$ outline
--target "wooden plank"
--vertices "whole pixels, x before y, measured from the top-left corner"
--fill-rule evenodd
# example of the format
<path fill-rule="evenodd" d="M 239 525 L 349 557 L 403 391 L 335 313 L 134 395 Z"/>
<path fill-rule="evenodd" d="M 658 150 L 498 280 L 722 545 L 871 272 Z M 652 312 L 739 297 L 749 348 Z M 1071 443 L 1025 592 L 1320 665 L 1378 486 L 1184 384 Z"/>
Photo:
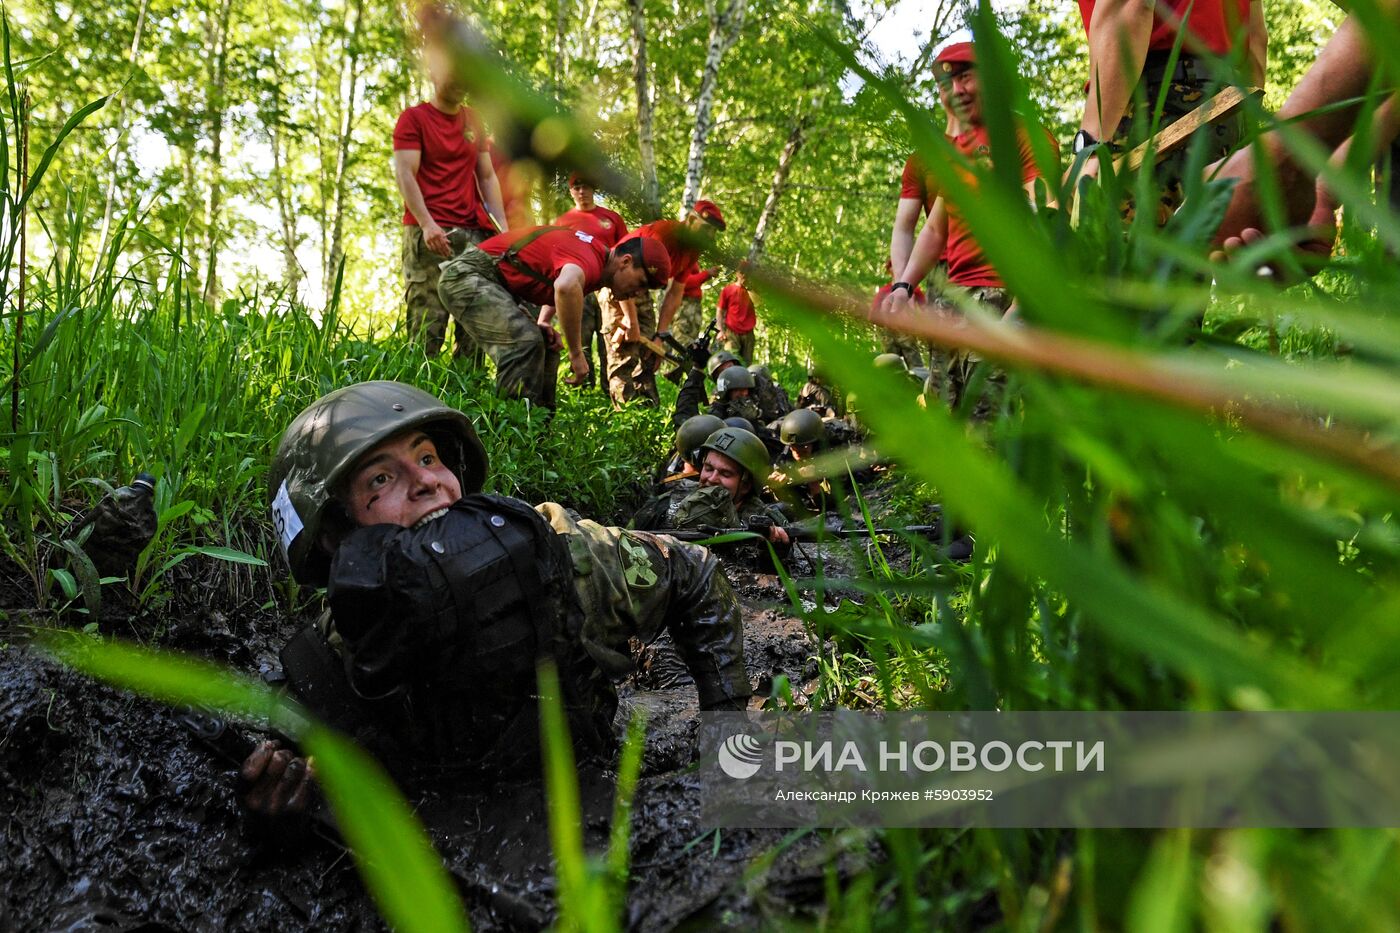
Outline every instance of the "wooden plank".
<path fill-rule="evenodd" d="M 1252 89 L 1248 92 L 1236 87 L 1227 87 L 1186 115 L 1159 131 L 1155 136 L 1126 153 L 1116 158 L 1114 162 L 1115 172 L 1138 169 L 1146 159 L 1149 150 L 1155 147 L 1153 154 L 1154 164 L 1182 147 L 1193 133 L 1207 125 L 1229 116 L 1239 109 L 1251 97 L 1262 97 L 1262 89 Z"/>

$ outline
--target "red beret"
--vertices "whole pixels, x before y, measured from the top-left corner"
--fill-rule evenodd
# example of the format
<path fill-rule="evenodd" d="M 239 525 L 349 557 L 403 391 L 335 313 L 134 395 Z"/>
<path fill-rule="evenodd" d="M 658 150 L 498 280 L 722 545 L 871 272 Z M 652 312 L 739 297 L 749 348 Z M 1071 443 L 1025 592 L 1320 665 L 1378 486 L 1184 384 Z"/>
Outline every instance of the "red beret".
<path fill-rule="evenodd" d="M 647 274 L 647 283 L 650 288 L 661 288 L 666 286 L 671 278 L 672 272 L 670 256 L 664 244 L 656 238 L 638 233 L 632 233 L 618 243 L 614 250 L 625 255 L 629 255 L 644 268 Z"/>
<path fill-rule="evenodd" d="M 934 61 L 934 70 L 935 76 L 940 78 L 947 77 L 965 70 L 959 65 L 971 65 L 975 63 L 974 45 L 970 42 L 960 42 L 948 45 L 938 53 Z"/>
<path fill-rule="evenodd" d="M 692 209 L 704 220 L 722 231 L 727 227 L 720 208 L 714 202 L 707 200 L 697 200 Z"/>

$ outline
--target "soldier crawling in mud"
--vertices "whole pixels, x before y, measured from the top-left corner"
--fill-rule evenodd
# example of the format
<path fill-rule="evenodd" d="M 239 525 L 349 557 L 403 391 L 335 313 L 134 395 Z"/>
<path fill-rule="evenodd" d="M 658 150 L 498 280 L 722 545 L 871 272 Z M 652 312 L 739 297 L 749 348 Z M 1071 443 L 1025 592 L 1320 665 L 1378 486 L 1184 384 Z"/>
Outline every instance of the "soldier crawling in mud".
<path fill-rule="evenodd" d="M 746 367 L 755 382 L 750 394 L 757 401 L 758 417 L 737 413 L 757 424 L 768 424 L 786 414 L 793 408 L 785 390 L 773 379 L 766 366 L 758 363 Z M 719 377 L 725 372 L 735 368 L 743 368 L 742 360 L 728 350 L 719 350 L 709 357 L 704 368 L 710 379 L 718 385 Z M 703 398 L 703 384 L 699 395 Z"/>
<path fill-rule="evenodd" d="M 295 637 L 281 653 L 289 684 L 309 707 L 371 749 L 394 771 L 464 772 L 487 781 L 533 766 L 538 745 L 536 665 L 548 659 L 557 667 L 572 736 L 582 757 L 605 756 L 615 748 L 612 722 L 617 700 L 611 680 L 631 671 L 630 637 L 647 642 L 668 631 L 697 686 L 701 710 L 743 709 L 751 692 L 743 660 L 742 625 L 735 597 L 709 550 L 661 536 L 598 525 L 549 502 L 533 508 L 520 500 L 480 493 L 487 474 L 487 457 L 467 416 L 414 387 L 392 382 L 369 382 L 337 390 L 315 402 L 296 418 L 281 439 L 270 477 L 275 525 L 297 582 L 327 586 L 328 616 Z M 310 769 L 294 752 L 270 742 L 257 747 L 242 767 L 248 808 L 266 815 L 305 807 Z"/>
<path fill-rule="evenodd" d="M 824 418 L 815 410 L 802 408 L 793 411 L 783 418 L 779 427 L 779 437 L 785 448 L 778 459 L 778 466 L 807 465 L 824 453 L 854 443 L 857 439 L 855 429 L 839 419 Z M 842 475 L 814 476 L 805 482 L 795 482 L 778 490 L 779 498 L 783 500 L 785 512 L 797 518 L 824 514 L 836 508 L 839 501 L 845 498 L 849 491 Z M 872 476 L 869 471 L 861 471 L 856 477 L 858 483 Z"/>
<path fill-rule="evenodd" d="M 772 461 L 762 441 L 750 431 L 725 426 L 709 436 L 696 453 L 701 457 L 700 474 L 694 485 L 686 481 L 654 498 L 635 514 L 629 526 L 641 529 L 699 531 L 746 528 L 765 537 L 781 561 L 791 551 L 792 540 L 784 526 L 787 519 L 777 507 L 764 501 L 762 496 L 772 469 Z M 743 562 L 765 570 L 771 565 L 767 547 L 755 548 L 751 543 L 738 546 L 722 545 L 721 549 Z"/>
<path fill-rule="evenodd" d="M 697 481 L 700 473 L 700 447 L 712 433 L 726 426 L 725 422 L 713 415 L 703 414 L 694 416 L 684 421 L 676 430 L 675 448 L 671 458 L 664 466 L 654 491 L 659 494 L 671 491 L 677 483 Z"/>
<path fill-rule="evenodd" d="M 761 405 L 757 380 L 752 372 L 739 364 L 737 357 L 727 351 L 719 351 L 708 358 L 705 371 L 700 369 L 698 357 L 678 392 L 671 425 L 676 428 L 698 413 L 704 400 L 704 373 L 709 372 L 716 382 L 715 397 L 704 411 L 720 419 L 742 418 L 752 426 L 749 430 L 762 440 L 771 457 L 781 450 L 781 444 L 775 434 L 761 426 L 774 418 L 765 419 Z"/>

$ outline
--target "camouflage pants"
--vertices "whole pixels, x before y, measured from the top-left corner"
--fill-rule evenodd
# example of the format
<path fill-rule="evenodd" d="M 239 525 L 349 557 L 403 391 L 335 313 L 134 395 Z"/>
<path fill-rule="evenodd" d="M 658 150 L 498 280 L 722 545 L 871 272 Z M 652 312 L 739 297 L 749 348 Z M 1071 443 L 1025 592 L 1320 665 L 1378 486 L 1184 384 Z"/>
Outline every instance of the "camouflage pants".
<path fill-rule="evenodd" d="M 403 227 L 401 256 L 405 288 L 406 324 L 408 332 L 421 342 L 428 357 L 436 357 L 444 346 L 450 315 L 442 303 L 438 290 L 441 264 L 448 260 L 426 248 L 421 227 L 406 223 Z M 478 367 L 484 360 L 484 355 L 459 323 L 453 321 L 454 337 L 453 359 L 464 359 Z M 473 245 L 493 235 L 491 231 L 457 228 L 453 241 Z"/>
<path fill-rule="evenodd" d="M 920 342 L 917 338 L 890 330 L 882 330 L 882 352 L 898 354 L 903 360 L 908 368 L 923 367 L 923 357 L 920 351 Z"/>
<path fill-rule="evenodd" d="M 1114 144 L 1127 151 L 1150 137 L 1152 115 L 1164 84 L 1167 88 L 1159 127 L 1165 127 L 1193 111 L 1221 89 L 1205 76 L 1195 76 L 1194 62 L 1187 62 L 1178 68 L 1178 75 L 1165 82 L 1162 75 L 1148 73 L 1135 92 L 1113 138 Z M 1203 166 L 1223 158 L 1239 146 L 1244 130 L 1244 115 L 1242 111 L 1198 129 L 1188 144 L 1165 157 L 1154 168 L 1155 185 L 1159 192 L 1157 223 L 1163 226 L 1184 201 L 1186 186 L 1185 181 L 1194 148 L 1204 146 Z M 1123 205 L 1124 216 L 1131 221 L 1136 211 L 1133 195 L 1128 194 Z"/>
<path fill-rule="evenodd" d="M 688 298 L 683 298 L 670 326 L 671 333 L 682 345 L 688 345 L 699 336 L 704 328 L 702 302 L 700 298 Z"/>
<path fill-rule="evenodd" d="M 439 285 L 440 299 L 453 317 L 494 361 L 497 373 L 497 390 L 502 396 L 525 398 L 545 408 L 554 409 L 559 365 L 559 352 L 549 348 L 534 318 L 523 311 L 507 288 L 497 268 L 497 260 L 473 246 L 466 249 L 462 255 L 443 264 Z"/>
<path fill-rule="evenodd" d="M 740 357 L 744 364 L 749 364 L 753 362 L 756 342 L 755 331 L 750 331 L 746 333 L 740 333 L 730 330 L 725 339 L 725 347 Z"/>
<path fill-rule="evenodd" d="M 652 406 L 660 405 L 653 367 L 655 355 L 639 343 L 624 341 L 622 303 L 607 290 L 600 290 L 599 297 L 604 317 L 604 333 L 608 347 L 608 390 L 614 404 L 619 406 L 635 400 L 641 400 Z M 640 331 L 648 337 L 655 332 L 657 323 L 656 312 L 650 293 L 644 290 L 635 297 Z"/>
<path fill-rule="evenodd" d="M 606 337 L 602 330 L 602 312 L 597 293 L 590 293 L 585 295 L 581 319 L 581 338 L 584 354 L 590 364 L 590 372 L 584 384 L 589 387 L 600 386 L 606 391 L 607 379 L 606 372 L 608 363 Z M 596 361 L 593 349 L 596 342 Z"/>
<path fill-rule="evenodd" d="M 929 376 L 924 385 L 925 399 L 940 398 L 949 409 L 955 411 L 962 405 L 964 396 L 977 368 L 984 363 L 981 357 L 965 349 L 947 349 L 930 345 Z M 979 421 L 987 419 L 999 404 L 1005 382 L 1005 373 L 992 367 L 973 408 L 972 418 Z M 967 296 L 985 306 L 1003 312 L 1010 308 L 1012 298 L 1004 288 L 975 287 L 966 290 Z M 931 307 L 937 313 L 959 316 L 963 313 L 958 306 L 948 299 L 941 296 L 932 300 Z"/>

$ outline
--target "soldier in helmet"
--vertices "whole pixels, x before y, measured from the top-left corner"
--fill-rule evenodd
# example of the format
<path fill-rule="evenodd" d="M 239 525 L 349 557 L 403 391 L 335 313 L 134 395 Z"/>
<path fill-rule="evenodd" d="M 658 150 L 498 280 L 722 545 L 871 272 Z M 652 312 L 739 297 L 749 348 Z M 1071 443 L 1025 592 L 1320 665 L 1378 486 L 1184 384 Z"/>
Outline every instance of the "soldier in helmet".
<path fill-rule="evenodd" d="M 698 487 L 667 510 L 664 516 L 652 516 L 657 529 L 673 528 L 687 530 L 728 529 L 747 527 L 761 532 L 773 546 L 780 559 L 790 551 L 792 542 L 783 525 L 786 520 L 781 511 L 761 498 L 773 466 L 767 448 L 756 435 L 738 428 L 726 427 L 713 433 L 700 448 L 702 459 Z M 745 547 L 740 556 L 752 559 L 747 562 L 762 565 L 766 547 L 761 553 Z"/>
<path fill-rule="evenodd" d="M 721 419 L 736 417 L 743 418 L 755 426 L 750 429 L 762 440 L 772 456 L 781 451 L 781 445 L 774 433 L 756 425 L 765 424 L 764 412 L 760 404 L 757 382 L 751 372 L 739 363 L 738 359 L 725 350 L 710 356 L 708 367 L 716 382 L 715 398 L 705 407 L 706 412 Z M 693 367 L 678 392 L 672 420 L 672 425 L 678 425 L 701 410 L 704 400 L 704 372 Z"/>
<path fill-rule="evenodd" d="M 822 376 L 813 362 L 808 364 L 808 379 L 799 392 L 797 402 L 798 409 L 813 409 L 825 417 L 830 416 L 840 417 L 843 412 L 841 395 Z"/>
<path fill-rule="evenodd" d="M 270 475 L 274 525 L 295 580 L 326 588 L 329 614 L 294 638 L 281 653 L 289 684 L 313 710 L 375 751 L 391 769 L 422 767 L 496 778 L 531 765 L 538 745 L 536 666 L 549 659 L 559 671 L 565 709 L 581 755 L 605 755 L 613 749 L 614 681 L 630 669 L 629 639 L 648 641 L 669 630 L 693 676 L 702 709 L 742 709 L 751 691 L 744 666 L 741 621 L 734 596 L 709 550 L 668 538 L 598 525 L 549 502 L 533 508 L 519 500 L 480 493 L 487 473 L 487 456 L 467 416 L 414 387 L 392 382 L 368 382 L 333 391 L 303 411 L 282 436 Z M 308 771 L 291 751 L 266 742 L 243 765 L 250 809 L 272 813 L 304 804 Z"/>
<path fill-rule="evenodd" d="M 794 409 L 786 389 L 774 379 L 767 366 L 763 364 L 751 364 L 748 369 L 755 381 L 755 393 L 758 399 L 762 419 L 766 423 L 770 423 L 786 415 Z"/>

